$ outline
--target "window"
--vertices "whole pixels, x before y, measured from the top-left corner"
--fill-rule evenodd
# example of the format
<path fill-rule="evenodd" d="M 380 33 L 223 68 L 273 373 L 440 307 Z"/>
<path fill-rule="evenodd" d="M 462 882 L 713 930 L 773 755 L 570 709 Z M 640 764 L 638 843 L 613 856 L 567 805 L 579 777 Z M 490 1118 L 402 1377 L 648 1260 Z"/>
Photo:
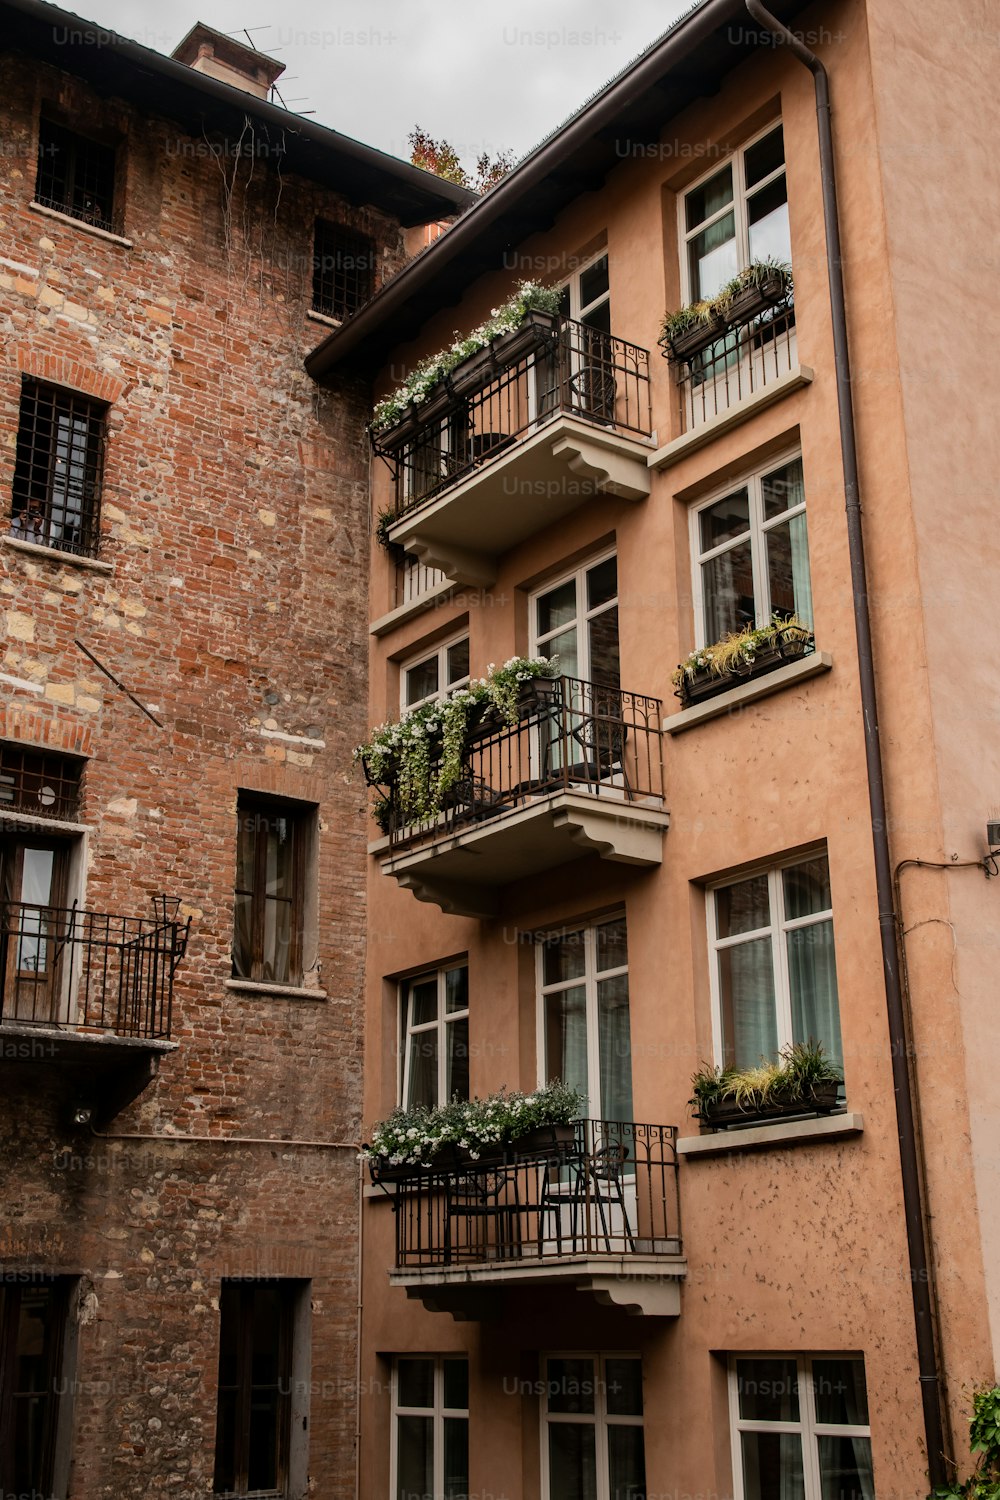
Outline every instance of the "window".
<path fill-rule="evenodd" d="M 792 1042 L 821 1042 L 832 1061 L 842 1067 L 842 1056 L 829 868 L 825 852 L 720 886 L 710 893 L 709 903 L 717 1056 L 725 1065 L 746 1068 L 776 1057 L 781 1047 Z"/>
<path fill-rule="evenodd" d="M 53 1465 L 63 1347 L 70 1280 L 65 1278 L 48 1281 L 28 1278 L 20 1285 L 13 1276 L 0 1286 L 0 1495 L 51 1495 L 53 1491 Z"/>
<path fill-rule="evenodd" d="M 35 192 L 36 202 L 110 232 L 114 227 L 116 155 L 114 148 L 90 139 L 43 117 L 40 122 L 38 164 Z"/>
<path fill-rule="evenodd" d="M 232 961 L 234 977 L 286 984 L 300 983 L 303 970 L 306 846 L 315 821 L 315 810 L 304 804 L 295 804 L 240 793 L 237 812 L 237 858 L 234 935 Z"/>
<path fill-rule="evenodd" d="M 696 508 L 692 516 L 697 645 L 713 644 L 746 625 L 766 625 L 775 614 L 787 619 L 794 615 L 807 624 L 812 624 L 812 600 L 809 567 L 805 499 L 801 458 L 795 457 L 749 476 L 742 484 Z"/>
<path fill-rule="evenodd" d="M 559 1078 L 586 1093 L 591 1118 L 623 1122 L 632 1121 L 632 1089 L 626 920 L 623 914 L 602 922 L 538 939 L 537 948 L 539 1007 L 539 1055 L 543 1080 Z"/>
<path fill-rule="evenodd" d="M 5 810 L 60 819 L 74 819 L 78 812 L 81 773 L 83 762 L 51 754 L 28 750 L 17 744 L 0 742 L 0 815 Z"/>
<path fill-rule="evenodd" d="M 558 656 L 560 674 L 615 688 L 620 686 L 617 559 L 611 554 L 576 570 L 569 576 L 535 594 L 531 602 L 532 653 L 549 659 Z"/>
<path fill-rule="evenodd" d="M 703 178 L 684 194 L 681 205 L 681 227 L 684 249 L 685 301 L 694 301 L 711 298 L 739 271 L 751 262 L 771 258 L 787 263 L 791 258 L 782 125 L 768 129 L 736 152 L 726 165 Z"/>
<path fill-rule="evenodd" d="M 373 241 L 368 237 L 322 220 L 317 220 L 315 230 L 313 270 L 313 309 L 330 317 L 342 320 L 352 316 L 371 296 L 374 289 L 375 249 Z"/>
<path fill-rule="evenodd" d="M 610 286 L 608 253 L 604 252 L 577 271 L 561 289 L 560 295 L 562 315 L 604 333 L 610 333 Z"/>
<path fill-rule="evenodd" d="M 441 700 L 460 688 L 468 686 L 470 673 L 470 645 L 468 635 L 462 635 L 401 666 L 401 713 L 426 703 Z"/>
<path fill-rule="evenodd" d="M 456 1096 L 466 1100 L 469 1096 L 469 1003 L 467 966 L 463 963 L 424 973 L 404 981 L 401 988 L 402 1077 L 400 1098 L 407 1109 L 444 1104 Z"/>
<path fill-rule="evenodd" d="M 12 496 L 10 536 L 86 556 L 96 556 L 99 538 L 99 505 L 105 431 L 105 406 L 78 394 L 26 379 L 22 387 Z"/>
<path fill-rule="evenodd" d="M 645 1500 L 642 1374 L 641 1360 L 637 1355 L 573 1355 L 548 1357 L 545 1361 L 542 1446 L 543 1484 L 542 1493 L 545 1500 Z"/>
<path fill-rule="evenodd" d="M 734 1357 L 730 1363 L 730 1402 L 736 1500 L 769 1500 L 776 1496 L 807 1500 L 875 1500 L 864 1361 L 860 1356 L 763 1356 Z"/>
<path fill-rule="evenodd" d="M 468 1401 L 468 1361 L 463 1357 L 419 1357 L 401 1357 L 394 1360 L 392 1386 L 391 1493 L 395 1500 L 467 1500 L 469 1486 Z"/>
<path fill-rule="evenodd" d="M 69 839 L 50 838 L 26 832 L 23 836 L 0 838 L 0 907 L 3 913 L 0 934 L 0 1015 L 5 1019 L 51 1024 L 66 1022 L 69 999 L 66 989 L 72 962 L 66 955 L 65 935 L 72 852 L 79 846 Z"/>
<path fill-rule="evenodd" d="M 293 1316 L 297 1297 L 307 1296 L 308 1283 L 251 1283 L 223 1282 L 220 1297 L 220 1328 L 217 1419 L 213 1492 L 232 1497 L 285 1495 L 288 1484 L 290 1433 L 293 1381 Z"/>

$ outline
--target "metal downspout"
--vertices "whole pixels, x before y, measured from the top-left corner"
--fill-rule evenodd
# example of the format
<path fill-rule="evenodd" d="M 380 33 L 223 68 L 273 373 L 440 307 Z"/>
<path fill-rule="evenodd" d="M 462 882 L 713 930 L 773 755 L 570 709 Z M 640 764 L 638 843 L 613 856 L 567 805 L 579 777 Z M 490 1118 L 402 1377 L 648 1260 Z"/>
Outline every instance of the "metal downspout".
<path fill-rule="evenodd" d="M 814 76 L 823 203 L 849 551 L 859 667 L 880 932 L 895 1098 L 905 1219 L 930 1486 L 946 1485 L 948 1478 L 943 1400 L 935 1337 L 937 1307 L 928 1259 L 923 1184 L 917 1145 L 910 1076 L 911 1043 L 905 1017 L 897 956 L 896 927 L 884 781 L 881 754 L 863 535 L 835 174 L 828 73 L 820 60 L 758 0 L 745 0 L 747 11 L 760 26 L 781 39 Z"/>

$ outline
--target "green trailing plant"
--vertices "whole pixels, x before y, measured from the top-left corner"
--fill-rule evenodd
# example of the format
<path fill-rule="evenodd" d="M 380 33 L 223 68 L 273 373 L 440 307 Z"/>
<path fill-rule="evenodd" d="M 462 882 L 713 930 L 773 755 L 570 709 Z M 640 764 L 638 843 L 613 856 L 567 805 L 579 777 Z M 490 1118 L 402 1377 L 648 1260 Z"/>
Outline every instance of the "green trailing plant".
<path fill-rule="evenodd" d="M 523 281 L 508 301 L 493 309 L 488 319 L 465 336 L 456 332 L 453 343 L 447 348 L 420 361 L 406 381 L 376 405 L 369 430 L 376 436 L 398 423 L 411 403 L 418 407 L 444 376 L 471 355 L 488 346 L 492 339 L 516 329 L 533 310 L 556 314 L 560 310 L 560 295 L 558 291 L 532 281 Z"/>
<path fill-rule="evenodd" d="M 763 1059 L 757 1067 L 742 1069 L 704 1065 L 692 1077 L 693 1095 L 689 1102 L 696 1114 L 703 1118 L 713 1105 L 732 1103 L 751 1115 L 777 1103 L 794 1103 L 807 1100 L 816 1085 L 843 1081 L 841 1073 L 825 1054 L 822 1044 L 811 1042 L 788 1044 L 780 1050 L 778 1059 L 770 1062 Z"/>
<path fill-rule="evenodd" d="M 963 1481 L 958 1481 L 957 1472 L 954 1481 L 934 1490 L 927 1500 L 1000 1500 L 1000 1386 L 994 1385 L 977 1390 L 973 1396 L 973 1413 L 970 1425 L 970 1450 L 973 1455 L 978 1455 L 973 1472 Z"/>
<path fill-rule="evenodd" d="M 667 342 L 699 326 L 709 326 L 717 316 L 714 301 L 702 300 L 687 305 L 674 312 L 666 314 L 662 323 L 660 341 Z"/>
<path fill-rule="evenodd" d="M 758 654 L 763 650 L 773 648 L 779 640 L 812 642 L 812 629 L 795 615 L 787 619 L 776 613 L 770 622 L 762 628 L 748 625 L 717 642 L 693 651 L 672 673 L 672 682 L 679 687 L 685 679 L 692 680 L 697 674 L 707 671 L 712 675 L 722 677 L 742 668 L 752 666 Z"/>
<path fill-rule="evenodd" d="M 717 321 L 725 322 L 732 303 L 738 294 L 750 288 L 764 285 L 776 274 L 782 278 L 784 295 L 789 297 L 793 289 L 791 266 L 786 262 L 769 257 L 751 263 L 722 287 L 712 298 L 696 301 L 664 316 L 659 343 L 665 344 L 698 326 L 708 326 Z"/>
<path fill-rule="evenodd" d="M 586 1102 L 584 1093 L 556 1079 L 528 1094 L 505 1088 L 486 1097 L 463 1100 L 456 1098 L 436 1108 L 419 1107 L 411 1110 L 397 1108 L 387 1119 L 372 1126 L 369 1142 L 361 1148 L 364 1159 L 380 1159 L 394 1166 L 430 1167 L 444 1148 L 451 1145 L 466 1150 L 474 1161 L 487 1148 L 506 1145 L 540 1126 L 568 1124 L 580 1116 Z"/>

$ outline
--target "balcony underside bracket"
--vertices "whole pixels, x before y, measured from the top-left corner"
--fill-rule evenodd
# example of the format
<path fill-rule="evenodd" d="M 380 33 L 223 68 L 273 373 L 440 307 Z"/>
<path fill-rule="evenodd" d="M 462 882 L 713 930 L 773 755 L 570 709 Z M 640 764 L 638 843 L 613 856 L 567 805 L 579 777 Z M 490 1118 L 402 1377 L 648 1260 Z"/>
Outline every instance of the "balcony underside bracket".
<path fill-rule="evenodd" d="M 622 499 L 636 501 L 647 497 L 650 492 L 651 482 L 648 470 L 644 473 L 632 454 L 626 455 L 602 443 L 598 437 L 582 432 L 578 428 L 554 441 L 551 450 L 554 459 L 565 461 L 572 473 L 593 482 L 595 494 L 606 493 Z"/>
<path fill-rule="evenodd" d="M 552 820 L 555 829 L 565 829 L 576 846 L 598 854 L 603 859 L 632 865 L 649 866 L 660 863 L 662 856 L 662 838 L 666 820 L 664 815 L 656 823 L 642 822 L 628 817 L 627 805 L 623 805 L 610 828 L 606 807 L 591 809 L 577 804 L 554 809 Z"/>
<path fill-rule="evenodd" d="M 575 1290 L 592 1294 L 598 1303 L 626 1312 L 629 1316 L 666 1317 L 679 1317 L 681 1310 L 680 1277 L 621 1278 L 610 1276 L 592 1278 L 578 1283 Z"/>
<path fill-rule="evenodd" d="M 450 545 L 446 540 L 429 538 L 416 534 L 406 540 L 406 552 L 415 557 L 421 566 L 442 571 L 453 581 L 467 587 L 489 587 L 496 579 L 495 561 L 489 555 Z"/>
<path fill-rule="evenodd" d="M 496 916 L 499 909 L 498 892 L 496 887 L 446 881 L 437 881 L 422 874 L 413 872 L 399 872 L 395 877 L 401 888 L 408 890 L 420 901 L 438 906 L 444 913 L 486 919 Z"/>

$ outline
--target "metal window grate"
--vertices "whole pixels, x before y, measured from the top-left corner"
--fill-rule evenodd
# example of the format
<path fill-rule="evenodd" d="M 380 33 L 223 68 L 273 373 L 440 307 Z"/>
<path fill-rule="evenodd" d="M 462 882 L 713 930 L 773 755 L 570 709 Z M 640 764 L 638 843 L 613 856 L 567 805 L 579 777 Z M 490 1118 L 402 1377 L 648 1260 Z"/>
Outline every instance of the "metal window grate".
<path fill-rule="evenodd" d="M 114 199 L 116 154 L 114 148 L 83 137 L 65 127 L 44 119 L 40 120 L 38 167 L 35 195 L 37 202 L 109 232 L 114 230 Z"/>
<path fill-rule="evenodd" d="M 318 219 L 316 223 L 313 268 L 313 309 L 339 319 L 350 317 L 371 297 L 374 285 L 375 247 L 371 238 Z"/>
<path fill-rule="evenodd" d="M 80 787 L 83 762 L 55 755 L 26 750 L 14 744 L 0 744 L 0 818 L 5 810 L 59 819 L 74 819 L 79 811 Z"/>
<path fill-rule="evenodd" d="M 85 556 L 96 556 L 99 538 L 99 504 L 103 451 L 105 406 L 74 393 L 25 380 L 21 398 L 10 528 L 13 537 Z"/>

